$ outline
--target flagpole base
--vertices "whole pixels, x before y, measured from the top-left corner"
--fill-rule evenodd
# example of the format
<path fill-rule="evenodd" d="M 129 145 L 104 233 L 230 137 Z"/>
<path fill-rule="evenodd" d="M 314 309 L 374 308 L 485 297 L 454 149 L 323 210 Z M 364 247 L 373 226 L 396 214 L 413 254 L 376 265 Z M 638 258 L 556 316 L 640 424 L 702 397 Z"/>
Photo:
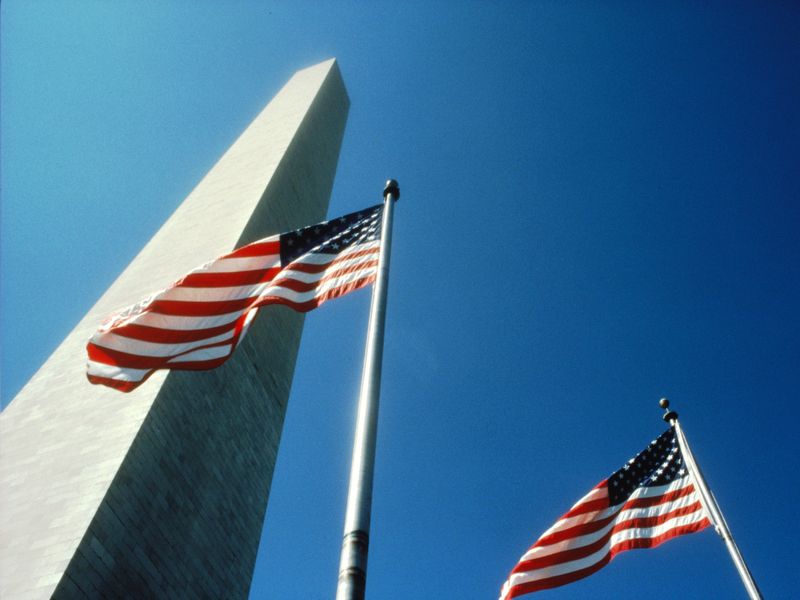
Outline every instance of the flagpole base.
<path fill-rule="evenodd" d="M 338 581 L 336 600 L 361 600 L 365 599 L 366 579 L 366 573 L 369 539 L 368 533 L 360 530 L 349 532 L 344 536 L 342 550 L 340 569 Z"/>

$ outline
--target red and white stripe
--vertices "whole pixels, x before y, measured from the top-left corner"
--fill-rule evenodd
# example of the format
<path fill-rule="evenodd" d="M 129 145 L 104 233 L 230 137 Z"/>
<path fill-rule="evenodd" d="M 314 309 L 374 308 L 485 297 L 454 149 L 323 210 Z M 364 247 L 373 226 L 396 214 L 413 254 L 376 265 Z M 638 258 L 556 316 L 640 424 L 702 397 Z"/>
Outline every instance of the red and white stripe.
<path fill-rule="evenodd" d="M 282 304 L 301 312 L 307 312 L 327 301 L 372 283 L 376 278 L 380 241 L 372 241 L 351 246 L 337 254 L 307 253 L 285 266 L 280 265 L 280 236 L 276 235 L 242 247 L 194 270 L 171 286 L 106 320 L 87 344 L 88 360 L 87 376 L 90 382 L 109 386 L 125 392 L 133 390 L 158 369 L 202 370 L 219 366 L 231 355 L 260 307 L 272 304 Z"/>
<path fill-rule="evenodd" d="M 708 514 L 702 505 L 699 495 L 688 475 L 666 485 L 655 487 L 639 487 L 621 504 L 609 506 L 607 480 L 600 483 L 539 538 L 536 542 L 521 558 L 502 587 L 500 600 L 509 600 L 525 594 L 556 587 L 584 578 L 605 566 L 618 553 L 637 548 L 652 548 L 673 537 L 702 530 L 711 524 Z"/>

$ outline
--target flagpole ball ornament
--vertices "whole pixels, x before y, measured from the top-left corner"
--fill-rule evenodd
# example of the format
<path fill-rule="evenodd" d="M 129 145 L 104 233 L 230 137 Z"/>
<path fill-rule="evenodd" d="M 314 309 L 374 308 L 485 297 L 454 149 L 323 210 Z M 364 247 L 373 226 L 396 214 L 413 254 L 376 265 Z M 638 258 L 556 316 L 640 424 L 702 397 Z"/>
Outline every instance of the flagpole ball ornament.
<path fill-rule="evenodd" d="M 669 424 L 678 419 L 678 415 L 675 411 L 669 410 L 670 402 L 667 398 L 661 398 L 659 401 L 659 406 L 665 410 L 665 412 L 663 416 L 663 420 Z"/>
<path fill-rule="evenodd" d="M 397 181 L 393 179 L 389 179 L 386 183 L 384 190 L 384 197 L 391 194 L 396 202 L 400 197 L 400 191 L 399 186 Z"/>

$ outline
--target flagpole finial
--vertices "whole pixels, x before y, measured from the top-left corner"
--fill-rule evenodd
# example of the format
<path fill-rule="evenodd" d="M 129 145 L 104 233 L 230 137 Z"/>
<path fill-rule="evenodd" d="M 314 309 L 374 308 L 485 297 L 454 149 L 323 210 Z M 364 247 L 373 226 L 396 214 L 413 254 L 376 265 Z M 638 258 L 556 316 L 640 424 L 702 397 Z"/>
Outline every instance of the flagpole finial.
<path fill-rule="evenodd" d="M 383 194 L 385 199 L 386 196 L 391 194 L 395 201 L 399 200 L 400 196 L 400 191 L 399 186 L 397 181 L 393 179 L 389 179 L 386 183 Z"/>
<path fill-rule="evenodd" d="M 662 417 L 664 421 L 671 425 L 678 419 L 678 414 L 674 411 L 669 409 L 670 401 L 666 398 L 661 398 L 658 405 L 666 411 Z"/>

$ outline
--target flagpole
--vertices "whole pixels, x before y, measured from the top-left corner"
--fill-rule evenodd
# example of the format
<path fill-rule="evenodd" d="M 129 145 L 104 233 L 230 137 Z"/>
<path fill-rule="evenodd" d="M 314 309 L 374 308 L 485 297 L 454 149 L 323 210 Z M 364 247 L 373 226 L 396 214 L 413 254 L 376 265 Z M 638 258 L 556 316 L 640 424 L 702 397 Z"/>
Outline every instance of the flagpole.
<path fill-rule="evenodd" d="M 680 449 L 688 470 L 697 485 L 704 506 L 711 516 L 712 521 L 717 532 L 724 541 L 749 597 L 752 600 L 762 600 L 763 598 L 757 585 L 734 539 L 715 497 L 708 486 L 699 467 L 695 461 L 687 440 L 678 420 L 678 414 L 669 409 L 669 400 L 663 397 L 659 402 L 660 406 L 665 409 L 664 420 L 674 427 Z"/>
<path fill-rule="evenodd" d="M 365 592 L 377 428 L 383 347 L 391 242 L 393 208 L 401 193 L 396 180 L 388 180 L 384 190 L 384 208 L 378 270 L 372 297 L 361 383 L 352 460 L 336 600 L 363 600 Z"/>

